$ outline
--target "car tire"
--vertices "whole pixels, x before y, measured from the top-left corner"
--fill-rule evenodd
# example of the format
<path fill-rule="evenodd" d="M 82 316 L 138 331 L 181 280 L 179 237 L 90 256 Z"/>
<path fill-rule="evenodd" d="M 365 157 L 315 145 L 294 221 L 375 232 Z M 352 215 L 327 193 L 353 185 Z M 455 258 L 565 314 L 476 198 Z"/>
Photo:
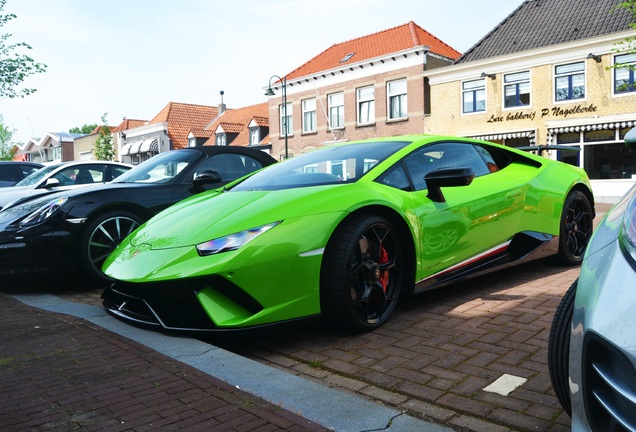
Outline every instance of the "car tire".
<path fill-rule="evenodd" d="M 561 300 L 554 317 L 551 328 L 548 343 L 548 368 L 552 385 L 558 400 L 566 413 L 571 416 L 571 402 L 569 386 L 569 355 L 570 347 L 571 325 L 573 313 L 574 303 L 578 281 L 577 278 L 571 285 Z"/>
<path fill-rule="evenodd" d="M 395 308 L 403 286 L 405 262 L 400 235 L 389 220 L 381 216 L 365 214 L 351 217 L 343 222 L 334 232 L 325 250 L 321 272 L 320 296 L 322 316 L 330 327 L 337 331 L 346 331 L 363 332 L 375 329 L 384 324 Z"/>
<path fill-rule="evenodd" d="M 583 192 L 575 190 L 569 193 L 564 204 L 560 221 L 559 250 L 555 260 L 558 264 L 570 266 L 578 265 L 582 262 L 584 254 L 592 234 L 593 230 L 593 211 L 589 200 Z"/>
<path fill-rule="evenodd" d="M 125 211 L 115 211 L 100 215 L 90 221 L 85 229 L 81 243 L 79 253 L 82 264 L 82 269 L 85 276 L 91 281 L 97 283 L 104 283 L 110 280 L 101 270 L 102 265 L 107 257 L 124 239 L 128 235 L 143 223 L 142 218 L 133 213 Z"/>

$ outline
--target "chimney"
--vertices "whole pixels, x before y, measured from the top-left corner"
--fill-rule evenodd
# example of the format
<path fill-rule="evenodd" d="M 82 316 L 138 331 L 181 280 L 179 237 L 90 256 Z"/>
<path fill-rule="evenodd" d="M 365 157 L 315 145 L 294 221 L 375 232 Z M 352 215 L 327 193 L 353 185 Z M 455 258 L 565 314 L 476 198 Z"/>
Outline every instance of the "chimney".
<path fill-rule="evenodd" d="M 218 107 L 218 115 L 221 115 L 226 110 L 226 106 L 223 101 L 224 92 L 222 89 L 220 92 L 221 100 L 221 102 Z"/>

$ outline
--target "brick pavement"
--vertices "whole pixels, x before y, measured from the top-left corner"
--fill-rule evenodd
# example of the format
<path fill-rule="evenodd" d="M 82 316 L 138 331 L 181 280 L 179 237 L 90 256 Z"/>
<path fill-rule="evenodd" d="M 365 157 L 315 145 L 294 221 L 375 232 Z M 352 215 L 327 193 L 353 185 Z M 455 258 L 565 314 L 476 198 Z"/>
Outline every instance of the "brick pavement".
<path fill-rule="evenodd" d="M 68 431 L 72 430 L 95 431 L 126 431 L 171 430 L 177 431 L 226 430 L 251 432 L 290 431 L 327 431 L 325 428 L 229 385 L 209 375 L 80 319 L 66 315 L 47 312 L 27 306 L 0 291 L 0 422 L 0 429 L 8 431 Z"/>
<path fill-rule="evenodd" d="M 547 342 L 553 314 L 563 294 L 578 275 L 579 268 L 556 267 L 541 260 L 477 278 L 457 285 L 417 296 L 399 305 L 393 318 L 379 330 L 361 335 L 340 335 L 329 333 L 319 325 L 310 322 L 289 327 L 283 326 L 266 332 L 229 339 L 209 339 L 212 344 L 294 374 L 326 384 L 402 410 L 415 417 L 427 418 L 460 429 L 477 432 L 532 431 L 560 432 L 569 430 L 570 420 L 560 407 L 552 389 L 547 368 Z M 483 390 L 505 373 L 528 380 L 506 396 Z M 72 301 L 99 304 L 99 290 L 70 289 L 57 293 Z M 597 211 L 606 212 L 609 206 L 598 206 Z"/>

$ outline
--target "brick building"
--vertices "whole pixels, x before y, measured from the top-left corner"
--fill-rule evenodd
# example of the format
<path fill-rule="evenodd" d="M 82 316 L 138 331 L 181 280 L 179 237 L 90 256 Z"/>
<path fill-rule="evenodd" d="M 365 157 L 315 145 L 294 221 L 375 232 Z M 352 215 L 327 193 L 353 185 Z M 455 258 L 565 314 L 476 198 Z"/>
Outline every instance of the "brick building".
<path fill-rule="evenodd" d="M 273 156 L 283 160 L 286 152 L 291 157 L 329 143 L 371 137 L 396 135 L 423 132 L 423 118 L 429 112 L 427 79 L 422 76 L 423 71 L 451 64 L 461 54 L 414 23 L 410 22 L 404 25 L 334 45 L 283 77 L 273 76 L 269 86 L 276 95 L 269 100 L 270 131 Z M 283 95 L 287 103 L 283 105 Z M 287 137 L 283 132 L 287 127 Z"/>
<path fill-rule="evenodd" d="M 465 53 L 452 65 L 444 68 L 424 71 L 423 75 L 429 79 L 432 113 L 424 119 L 426 132 L 475 137 L 512 146 L 551 144 L 565 145 L 581 151 L 550 151 L 548 156 L 584 167 L 592 181 L 597 200 L 612 202 L 622 195 L 636 179 L 636 152 L 628 150 L 623 143 L 624 134 L 636 124 L 636 86 L 634 82 L 634 71 L 627 68 L 612 68 L 617 64 L 636 65 L 636 55 L 617 51 L 627 36 L 636 36 L 636 31 L 629 26 L 632 17 L 624 10 L 611 10 L 619 2 L 615 0 L 526 0 L 495 28 Z"/>

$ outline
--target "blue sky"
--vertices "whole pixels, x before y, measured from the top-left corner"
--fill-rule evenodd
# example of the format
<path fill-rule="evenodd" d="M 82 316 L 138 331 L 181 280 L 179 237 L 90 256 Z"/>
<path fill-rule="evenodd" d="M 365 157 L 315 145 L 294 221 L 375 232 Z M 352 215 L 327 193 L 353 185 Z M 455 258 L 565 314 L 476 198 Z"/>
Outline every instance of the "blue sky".
<path fill-rule="evenodd" d="M 14 139 L 20 142 L 52 132 L 68 131 L 71 127 L 99 122 L 105 112 L 110 125 L 118 125 L 123 117 L 149 120 L 170 101 L 217 106 L 220 102 L 219 91 L 225 91 L 224 102 L 230 108 L 252 105 L 267 101 L 262 92 L 272 74 L 284 75 L 334 44 L 413 21 L 460 52 L 464 52 L 520 5 L 522 0 L 326 0 L 238 0 L 228 1 L 194 0 L 7 0 L 3 13 L 14 13 L 18 17 L 0 29 L 1 34 L 12 33 L 9 43 L 25 42 L 32 46 L 27 55 L 48 66 L 47 72 L 28 78 L 26 86 L 36 88 L 36 93 L 23 99 L 0 99 L 0 111 L 8 127 L 16 130 Z"/>

